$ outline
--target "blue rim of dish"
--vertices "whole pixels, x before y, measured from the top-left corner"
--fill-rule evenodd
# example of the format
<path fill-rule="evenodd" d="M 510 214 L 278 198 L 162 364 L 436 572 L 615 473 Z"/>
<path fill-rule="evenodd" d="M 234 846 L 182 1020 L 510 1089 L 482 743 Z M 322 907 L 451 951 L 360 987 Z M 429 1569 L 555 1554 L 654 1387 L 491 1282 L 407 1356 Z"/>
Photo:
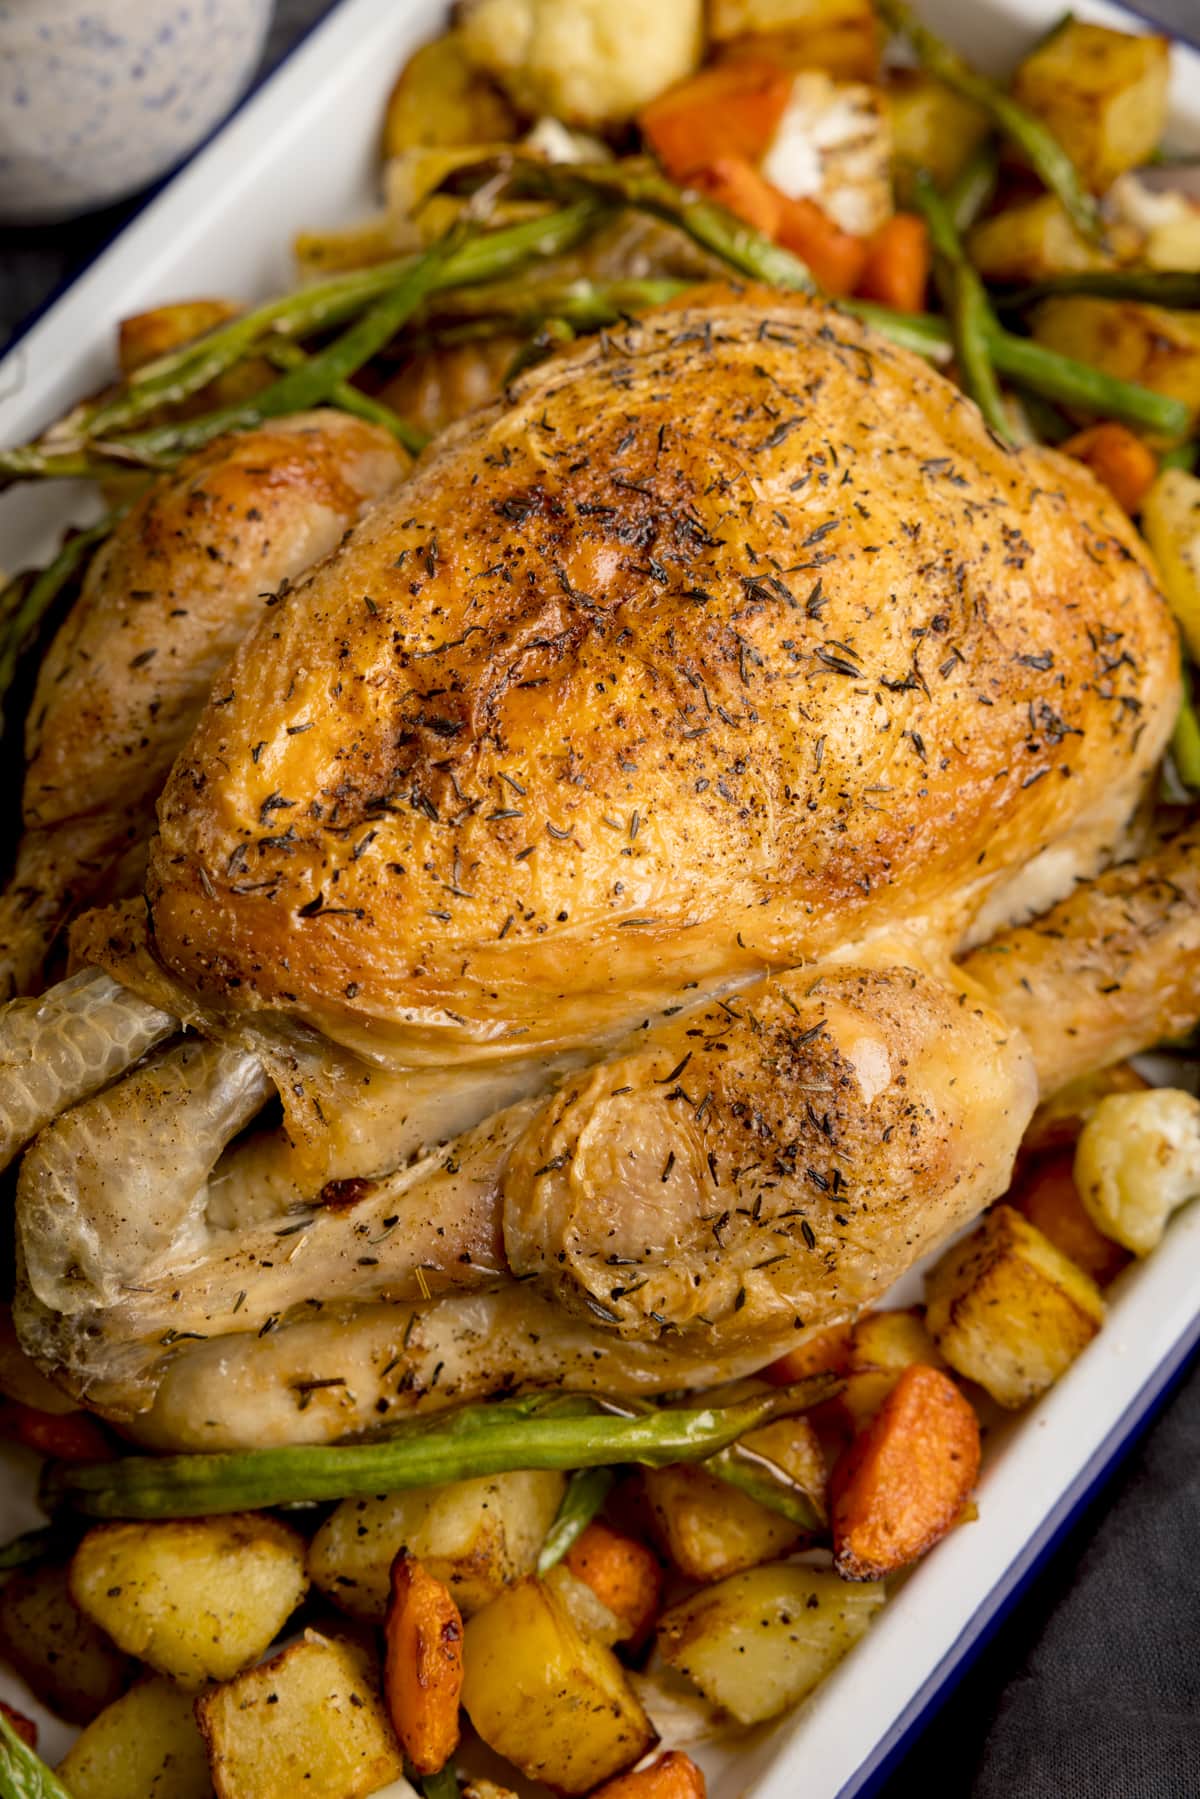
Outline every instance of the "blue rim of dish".
<path fill-rule="evenodd" d="M 925 1728 L 974 1664 L 1011 1611 L 1051 1559 L 1057 1548 L 1143 1433 L 1149 1428 L 1186 1376 L 1200 1347 L 1200 1316 L 1199 1312 L 1125 1409 L 1091 1459 L 1042 1520 L 918 1692 L 837 1795 L 837 1799 L 871 1799 L 897 1771 Z"/>

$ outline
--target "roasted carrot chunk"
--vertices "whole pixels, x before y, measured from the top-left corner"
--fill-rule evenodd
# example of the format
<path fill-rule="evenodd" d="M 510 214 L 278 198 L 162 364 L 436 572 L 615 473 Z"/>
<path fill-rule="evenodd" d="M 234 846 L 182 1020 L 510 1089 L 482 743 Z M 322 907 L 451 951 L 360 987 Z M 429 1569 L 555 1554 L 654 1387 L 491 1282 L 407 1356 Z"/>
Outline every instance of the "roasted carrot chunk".
<path fill-rule="evenodd" d="M 588 1525 L 568 1550 L 565 1559 L 569 1571 L 591 1588 L 603 1605 L 628 1625 L 632 1642 L 642 1639 L 656 1620 L 662 1590 L 662 1569 L 656 1556 L 647 1545 L 596 1520 Z"/>
<path fill-rule="evenodd" d="M 36 1751 L 38 1743 L 38 1728 L 36 1722 L 26 1716 L 4 1701 L 0 1700 L 0 1710 L 14 1731 L 29 1748 Z M 664 1799 L 669 1799 L 668 1790 L 664 1788 Z"/>
<path fill-rule="evenodd" d="M 1008 1199 L 1052 1244 L 1103 1287 L 1133 1259 L 1127 1250 L 1100 1232 L 1084 1207 L 1075 1184 L 1073 1172 L 1074 1148 L 1041 1157 L 1025 1169 Z"/>
<path fill-rule="evenodd" d="M 783 1385 L 802 1380 L 814 1374 L 823 1372 L 840 1373 L 846 1369 L 850 1342 L 854 1326 L 847 1322 L 816 1333 L 769 1365 L 762 1373 L 772 1384 Z"/>
<path fill-rule="evenodd" d="M 386 1620 L 385 1696 L 392 1724 L 410 1762 L 420 1775 L 436 1774 L 452 1756 L 459 1742 L 459 1698 L 463 1680 L 461 1615 L 449 1590 L 413 1557 L 402 1551 L 392 1564 L 390 1600 Z"/>
<path fill-rule="evenodd" d="M 82 1411 L 50 1413 L 16 1401 L 4 1401 L 0 1406 L 0 1434 L 46 1457 L 58 1460 L 80 1462 L 113 1459 L 115 1452 L 103 1430 L 93 1417 Z"/>
<path fill-rule="evenodd" d="M 949 1376 L 931 1367 L 913 1363 L 903 1373 L 874 1420 L 862 1431 L 836 1464 L 831 1481 L 832 1521 L 835 1568 L 845 1579 L 878 1579 L 913 1562 L 949 1531 L 959 1517 L 973 1490 L 980 1463 L 980 1436 L 977 1415 Z"/>
<path fill-rule="evenodd" d="M 766 153 L 788 102 L 794 79 L 793 73 L 767 60 L 745 58 L 710 67 L 659 96 L 643 110 L 639 121 L 644 137 L 669 174 L 681 180 L 729 155 L 755 164 Z"/>
<path fill-rule="evenodd" d="M 810 198 L 790 199 L 784 195 L 782 215 L 774 235 L 783 246 L 791 250 L 806 263 L 818 285 L 827 294 L 837 298 L 851 294 L 858 288 L 867 259 L 867 240 L 842 230 L 816 202 Z"/>
<path fill-rule="evenodd" d="M 785 208 L 789 203 L 784 195 L 767 182 L 748 160 L 731 155 L 716 159 L 704 167 L 692 171 L 688 177 L 688 186 L 702 192 L 765 236 L 777 238 Z"/>
<path fill-rule="evenodd" d="M 591 1799 L 706 1799 L 707 1789 L 705 1777 L 690 1757 L 679 1751 L 672 1751 L 660 1756 L 646 1768 L 619 1776 L 595 1790 Z"/>
<path fill-rule="evenodd" d="M 1151 450 L 1129 428 L 1113 421 L 1104 421 L 1082 430 L 1061 444 L 1062 451 L 1085 463 L 1113 495 L 1125 511 L 1131 515 L 1137 513 L 1158 472 L 1157 459 Z"/>
<path fill-rule="evenodd" d="M 903 311 L 919 311 L 923 308 L 931 261 L 928 230 L 924 220 L 913 213 L 897 212 L 867 239 L 866 258 L 857 291 L 861 297 L 878 301 Z"/>

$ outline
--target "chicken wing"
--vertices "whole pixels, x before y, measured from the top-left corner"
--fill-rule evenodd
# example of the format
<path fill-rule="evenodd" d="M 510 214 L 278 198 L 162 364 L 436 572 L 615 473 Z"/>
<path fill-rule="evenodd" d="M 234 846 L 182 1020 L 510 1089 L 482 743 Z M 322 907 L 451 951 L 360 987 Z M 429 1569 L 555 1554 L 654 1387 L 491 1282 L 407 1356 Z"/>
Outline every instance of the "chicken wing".
<path fill-rule="evenodd" d="M 268 602 L 335 546 L 369 503 L 398 483 L 408 458 L 385 432 L 344 414 L 328 411 L 293 417 L 209 446 L 151 489 L 99 549 L 79 600 L 59 630 L 41 667 L 28 721 L 24 814 L 27 829 L 9 885 L 0 901 L 0 995 L 25 991 L 35 983 L 47 949 L 66 917 L 95 897 L 124 852 L 150 834 L 159 790 L 226 661 Z"/>

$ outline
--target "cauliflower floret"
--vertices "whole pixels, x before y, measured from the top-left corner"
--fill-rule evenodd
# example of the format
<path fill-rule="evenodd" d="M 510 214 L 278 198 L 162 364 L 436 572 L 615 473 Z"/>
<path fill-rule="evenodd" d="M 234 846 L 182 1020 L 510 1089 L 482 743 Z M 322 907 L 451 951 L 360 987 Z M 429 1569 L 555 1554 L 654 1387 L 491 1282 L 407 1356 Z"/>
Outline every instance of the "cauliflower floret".
<path fill-rule="evenodd" d="M 877 229 L 892 214 L 891 123 L 881 91 L 861 83 L 838 82 L 821 71 L 802 71 L 795 76 L 788 104 L 762 166 L 764 176 L 791 198 L 813 198 L 843 231 L 865 236 Z"/>
<path fill-rule="evenodd" d="M 1200 1100 L 1178 1089 L 1154 1089 L 1138 1093 L 1114 1094 L 1103 1099 L 1085 1125 L 1077 1144 L 1074 1168 L 1075 1183 L 1081 1200 L 1098 1229 L 1139 1256 L 1146 1256 L 1161 1240 L 1171 1213 L 1200 1193 Z"/>
<path fill-rule="evenodd" d="M 597 126 L 627 122 L 643 104 L 696 69 L 702 51 L 702 0 L 551 0 L 473 0 L 460 25 L 465 49 L 475 65 L 498 80 L 521 110 L 530 115 L 551 113 L 571 124 Z"/>

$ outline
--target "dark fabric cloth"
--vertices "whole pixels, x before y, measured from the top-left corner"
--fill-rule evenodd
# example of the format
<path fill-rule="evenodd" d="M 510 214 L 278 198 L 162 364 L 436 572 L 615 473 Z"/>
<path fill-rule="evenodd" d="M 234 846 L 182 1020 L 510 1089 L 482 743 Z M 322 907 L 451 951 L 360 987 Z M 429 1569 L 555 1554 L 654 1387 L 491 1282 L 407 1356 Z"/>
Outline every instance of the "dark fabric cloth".
<path fill-rule="evenodd" d="M 1164 1414 L 1089 1510 L 883 1789 L 886 1799 L 1083 1799 L 1200 1799 L 1200 1369 L 1194 1369 Z M 0 344 L 118 230 L 135 209 L 137 201 L 64 227 L 0 232 Z M 260 78 L 327 9 L 329 0 L 281 0 Z M 1144 0 L 1144 10 L 1200 35 L 1200 0 Z"/>

